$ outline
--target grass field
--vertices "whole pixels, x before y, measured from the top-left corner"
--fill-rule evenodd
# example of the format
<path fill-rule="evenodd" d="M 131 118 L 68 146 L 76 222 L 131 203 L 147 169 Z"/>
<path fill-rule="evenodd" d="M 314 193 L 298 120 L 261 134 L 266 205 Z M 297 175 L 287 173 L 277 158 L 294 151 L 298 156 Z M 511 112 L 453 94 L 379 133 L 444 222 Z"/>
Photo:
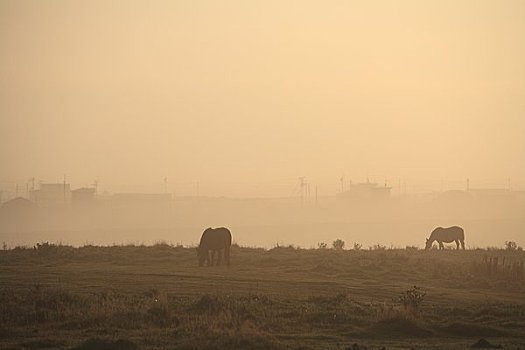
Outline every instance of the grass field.
<path fill-rule="evenodd" d="M 525 260 L 524 251 L 488 250 L 446 251 L 406 249 L 343 250 L 278 247 L 268 250 L 233 246 L 231 267 L 198 267 L 194 249 L 158 244 L 154 246 L 70 247 L 43 246 L 38 249 L 13 249 L 0 251 L 0 348 L 145 349 L 183 348 L 307 349 L 311 348 L 344 349 L 466 349 L 481 338 L 508 349 L 525 349 L 525 283 L 522 270 L 511 270 L 512 264 Z M 492 272 L 487 269 L 486 261 L 496 256 L 501 266 Z"/>

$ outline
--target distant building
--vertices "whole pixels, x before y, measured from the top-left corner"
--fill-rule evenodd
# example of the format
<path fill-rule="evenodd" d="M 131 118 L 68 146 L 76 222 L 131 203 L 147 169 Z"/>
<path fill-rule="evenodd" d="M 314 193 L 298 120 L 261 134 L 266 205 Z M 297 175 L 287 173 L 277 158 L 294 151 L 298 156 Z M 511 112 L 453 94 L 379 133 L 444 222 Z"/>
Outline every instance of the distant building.
<path fill-rule="evenodd" d="M 36 204 L 27 199 L 20 197 L 18 197 L 7 201 L 0 206 L 0 210 L 4 211 L 8 211 L 12 213 L 17 212 L 28 212 L 28 211 L 32 212 L 36 210 Z"/>
<path fill-rule="evenodd" d="M 513 191 L 509 190 L 510 189 L 498 188 L 475 188 L 473 189 L 468 189 L 469 193 L 475 196 L 492 197 L 506 197 L 513 194 Z"/>
<path fill-rule="evenodd" d="M 37 212 L 37 208 L 36 204 L 27 199 L 20 197 L 18 197 L 7 201 L 0 206 L 0 229 L 15 229 L 26 228 L 36 216 Z"/>
<path fill-rule="evenodd" d="M 439 193 L 435 196 L 435 200 L 441 202 L 449 202 L 466 201 L 472 199 L 472 195 L 467 191 L 461 190 L 448 190 L 443 192 Z"/>
<path fill-rule="evenodd" d="M 477 188 L 473 189 L 469 189 L 468 192 L 474 198 L 479 200 L 496 201 L 505 201 L 512 200 L 517 197 L 516 192 L 508 189 L 502 188 Z"/>
<path fill-rule="evenodd" d="M 368 200 L 384 200 L 390 198 L 391 187 L 386 186 L 380 186 L 376 183 L 368 182 L 363 183 L 357 183 L 355 184 L 351 183 L 349 190 L 343 192 L 338 195 L 341 198 L 345 199 Z"/>
<path fill-rule="evenodd" d="M 168 205 L 171 203 L 172 197 L 170 193 L 117 193 L 112 196 L 111 200 L 113 203 L 127 205 L 125 204 L 134 205 Z"/>
<path fill-rule="evenodd" d="M 94 188 L 81 188 L 71 191 L 71 199 L 72 205 L 76 206 L 91 205 L 95 203 L 95 199 L 96 189 Z"/>
<path fill-rule="evenodd" d="M 71 193 L 70 184 L 64 183 L 54 183 L 52 184 L 41 184 L 38 190 L 30 191 L 30 200 L 40 206 L 45 207 L 66 205 L 70 203 L 71 197 Z"/>

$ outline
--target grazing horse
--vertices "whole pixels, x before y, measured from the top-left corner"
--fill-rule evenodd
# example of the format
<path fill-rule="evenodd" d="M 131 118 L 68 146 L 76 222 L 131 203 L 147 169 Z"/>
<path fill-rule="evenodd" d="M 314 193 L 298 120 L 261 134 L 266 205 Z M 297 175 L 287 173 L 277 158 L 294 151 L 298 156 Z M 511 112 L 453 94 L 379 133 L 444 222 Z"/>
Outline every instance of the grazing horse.
<path fill-rule="evenodd" d="M 426 241 L 425 250 L 430 249 L 434 241 L 437 241 L 439 245 L 439 249 L 444 249 L 443 243 L 448 243 L 455 242 L 459 250 L 460 242 L 463 250 L 465 249 L 464 240 L 464 231 L 461 227 L 455 226 L 450 227 L 446 228 L 439 227 L 433 230 L 430 236 Z"/>
<path fill-rule="evenodd" d="M 217 266 L 221 264 L 222 256 L 222 250 L 224 250 L 224 257 L 228 266 L 230 266 L 230 250 L 232 238 L 231 233 L 227 228 L 222 227 L 217 229 L 207 228 L 202 234 L 199 246 L 197 249 L 197 254 L 199 262 L 199 266 L 203 266 L 205 261 L 207 266 L 213 266 L 216 252 L 218 255 Z M 210 260 L 210 250 L 213 253 Z"/>

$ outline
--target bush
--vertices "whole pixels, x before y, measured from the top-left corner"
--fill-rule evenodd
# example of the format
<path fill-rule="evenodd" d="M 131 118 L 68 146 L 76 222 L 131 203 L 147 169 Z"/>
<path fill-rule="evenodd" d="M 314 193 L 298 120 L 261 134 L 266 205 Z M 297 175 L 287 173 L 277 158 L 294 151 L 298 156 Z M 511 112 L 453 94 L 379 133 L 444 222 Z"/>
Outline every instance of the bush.
<path fill-rule="evenodd" d="M 338 239 L 334 241 L 333 242 L 333 249 L 338 250 L 343 250 L 344 248 L 345 242 L 343 240 L 339 239 Z"/>
<path fill-rule="evenodd" d="M 516 242 L 512 241 L 505 241 L 505 250 L 510 251 L 520 251 L 524 249 L 520 246 L 518 246 Z"/>
<path fill-rule="evenodd" d="M 418 314 L 420 306 L 424 300 L 426 293 L 419 287 L 415 286 L 401 294 L 398 298 L 398 302 L 400 302 L 406 311 L 414 315 Z"/>
<path fill-rule="evenodd" d="M 362 245 L 356 242 L 354 242 L 353 245 L 353 249 L 357 251 L 361 250 L 362 246 Z"/>
<path fill-rule="evenodd" d="M 327 248 L 327 244 L 323 242 L 319 242 L 318 245 L 318 249 L 325 249 Z"/>

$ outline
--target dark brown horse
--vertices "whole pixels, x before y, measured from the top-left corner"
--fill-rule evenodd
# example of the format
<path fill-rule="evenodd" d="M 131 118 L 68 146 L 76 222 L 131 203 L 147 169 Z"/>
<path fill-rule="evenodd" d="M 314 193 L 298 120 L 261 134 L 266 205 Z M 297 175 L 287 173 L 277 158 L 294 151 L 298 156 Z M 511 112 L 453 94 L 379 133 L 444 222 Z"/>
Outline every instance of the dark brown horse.
<path fill-rule="evenodd" d="M 231 233 L 227 228 L 222 227 L 217 229 L 207 228 L 202 234 L 199 246 L 197 249 L 197 254 L 199 262 L 199 266 L 203 266 L 205 261 L 207 266 L 214 266 L 215 254 L 218 253 L 217 266 L 221 265 L 222 257 L 222 250 L 224 250 L 224 257 L 228 266 L 230 266 L 230 250 L 232 238 Z M 212 254 L 210 259 L 210 250 Z"/>
<path fill-rule="evenodd" d="M 439 249 L 444 249 L 443 243 L 448 243 L 455 242 L 458 250 L 461 243 L 463 251 L 465 249 L 464 240 L 464 231 L 461 227 L 455 226 L 451 227 L 445 228 L 439 227 L 433 230 L 430 236 L 426 241 L 425 250 L 430 249 L 434 241 L 437 241 L 439 245 Z"/>

